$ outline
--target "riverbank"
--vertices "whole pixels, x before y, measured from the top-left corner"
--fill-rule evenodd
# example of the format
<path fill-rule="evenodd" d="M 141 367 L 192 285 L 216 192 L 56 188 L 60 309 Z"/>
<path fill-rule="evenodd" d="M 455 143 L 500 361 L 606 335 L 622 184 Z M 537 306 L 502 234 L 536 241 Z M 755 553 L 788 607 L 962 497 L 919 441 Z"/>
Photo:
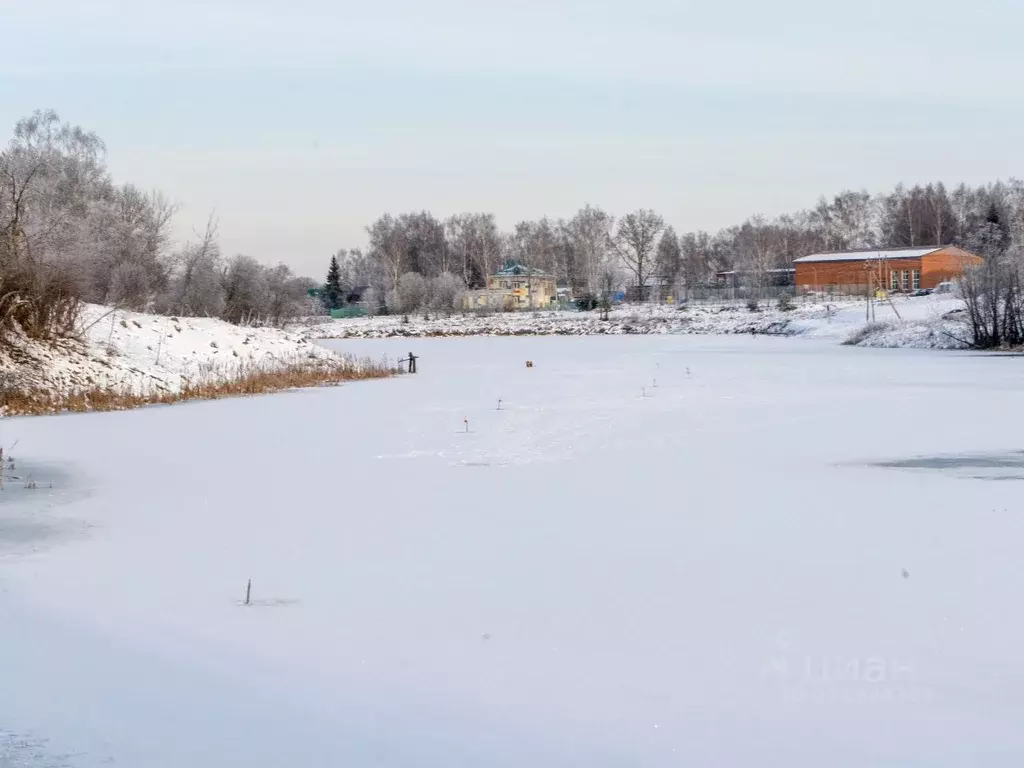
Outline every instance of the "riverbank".
<path fill-rule="evenodd" d="M 496 336 L 682 335 L 762 335 L 831 338 L 837 342 L 869 347 L 956 348 L 968 347 L 966 330 L 958 313 L 963 303 L 958 299 L 931 296 L 895 299 L 893 303 L 876 304 L 872 318 L 866 314 L 864 301 L 845 301 L 841 303 L 801 302 L 786 310 L 774 303 L 751 308 L 743 304 L 674 307 L 670 305 L 623 305 L 612 309 L 605 320 L 600 312 L 530 311 L 485 314 L 428 312 L 406 316 L 380 316 L 316 322 L 305 329 L 313 337 L 323 339 L 361 339 Z"/>
<path fill-rule="evenodd" d="M 13 340 L 0 349 L 0 407 L 5 415 L 45 414 L 66 411 L 119 410 L 151 404 L 266 393 L 302 387 L 334 385 L 353 380 L 388 377 L 399 372 L 396 365 L 385 360 L 365 360 L 332 352 L 317 344 L 311 334 L 302 329 L 240 327 L 216 319 L 167 316 L 131 312 L 97 305 L 84 305 L 77 337 L 45 343 L 24 339 Z"/>

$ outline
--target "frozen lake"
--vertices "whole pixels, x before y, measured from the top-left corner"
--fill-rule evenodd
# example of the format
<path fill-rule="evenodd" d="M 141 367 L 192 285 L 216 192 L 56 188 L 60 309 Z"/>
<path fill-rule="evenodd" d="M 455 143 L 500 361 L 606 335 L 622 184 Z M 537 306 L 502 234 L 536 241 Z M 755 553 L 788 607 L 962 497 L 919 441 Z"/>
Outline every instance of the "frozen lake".
<path fill-rule="evenodd" d="M 803 339 L 670 337 L 451 339 L 333 343 L 359 355 L 420 355 L 420 373 L 391 381 L 121 413 L 4 421 L 0 438 L 38 488 L 11 481 L 0 502 L 0 681 L 0 766 L 427 766 L 1019 766 L 1024 758 L 1024 620 L 1017 609 L 1024 586 L 1024 408 L 1024 359 L 997 356 L 842 348 Z M 253 605 L 239 605 L 251 577 Z"/>

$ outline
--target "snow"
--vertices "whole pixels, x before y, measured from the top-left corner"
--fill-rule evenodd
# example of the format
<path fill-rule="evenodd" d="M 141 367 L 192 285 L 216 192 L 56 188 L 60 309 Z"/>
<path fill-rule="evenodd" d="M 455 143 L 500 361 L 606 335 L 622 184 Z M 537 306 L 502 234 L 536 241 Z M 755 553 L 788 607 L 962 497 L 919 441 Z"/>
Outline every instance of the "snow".
<path fill-rule="evenodd" d="M 399 316 L 379 316 L 327 321 L 309 326 L 309 333 L 320 338 L 376 338 L 444 336 L 591 335 L 702 334 L 726 334 L 745 333 L 786 335 L 786 325 L 795 317 L 814 317 L 825 311 L 825 305 L 807 302 L 792 314 L 766 304 L 762 311 L 752 312 L 744 304 L 695 306 L 682 309 L 669 305 L 621 305 L 611 310 L 607 321 L 601 319 L 601 311 L 527 311 L 487 314 L 457 313 L 450 316 L 430 312 L 428 320 L 422 315 L 410 315 L 407 323 Z"/>
<path fill-rule="evenodd" d="M 807 318 L 797 318 L 786 327 L 789 333 L 807 338 L 832 339 L 841 343 L 865 347 L 937 349 L 963 349 L 969 346 L 969 332 L 963 314 L 964 302 L 954 296 L 934 295 L 919 297 L 897 297 L 890 302 L 875 302 L 872 319 L 866 319 L 865 303 L 847 304 L 836 311 Z"/>
<path fill-rule="evenodd" d="M 783 311 L 773 302 L 765 302 L 753 313 L 744 304 L 693 306 L 682 309 L 668 305 L 623 305 L 612 310 L 607 321 L 602 320 L 600 312 L 515 312 L 486 315 L 465 314 L 441 315 L 409 315 L 409 323 L 396 316 L 354 318 L 315 323 L 305 328 L 308 334 L 323 339 L 355 339 L 414 338 L 442 336 L 605 335 L 659 335 L 758 334 L 830 339 L 843 344 L 854 338 L 858 346 L 937 348 L 953 349 L 965 347 L 968 335 L 961 319 L 947 316 L 963 308 L 963 301 L 944 293 L 920 297 L 895 297 L 891 303 L 875 303 L 874 320 L 865 317 L 865 301 L 852 298 L 833 302 L 799 298 L 791 311 Z"/>
<path fill-rule="evenodd" d="M 80 324 L 83 337 L 81 342 L 67 341 L 55 346 L 24 341 L 16 357 L 0 356 L 0 369 L 16 377 L 26 385 L 62 392 L 100 387 L 132 390 L 144 394 L 179 391 L 184 380 L 210 374 L 228 377 L 242 365 L 295 360 L 299 357 L 332 357 L 330 352 L 312 342 L 303 328 L 288 329 L 240 327 L 214 318 L 171 317 L 125 311 L 97 305 L 85 305 Z"/>
<path fill-rule="evenodd" d="M 944 248 L 940 247 L 887 249 L 860 251 L 820 253 L 794 259 L 794 263 L 812 263 L 842 261 L 854 261 L 912 259 L 919 258 Z"/>
<path fill-rule="evenodd" d="M 315 342 L 319 339 L 423 338 L 436 336 L 609 335 L 726 335 L 737 334 L 805 336 L 864 346 L 956 349 L 965 347 L 968 334 L 961 318 L 949 314 L 963 307 L 961 301 L 946 295 L 894 299 L 900 317 L 886 304 L 876 305 L 875 322 L 866 327 L 863 303 L 853 300 L 823 302 L 812 298 L 799 298 L 793 311 L 784 311 L 767 301 L 754 313 L 744 304 L 693 306 L 684 309 L 663 305 L 626 305 L 613 309 L 607 322 L 599 312 L 525 312 L 484 315 L 412 315 L 407 324 L 398 316 L 326 321 L 314 318 L 282 329 L 242 327 L 211 318 L 169 317 L 86 304 L 81 321 L 81 341 L 66 340 L 54 345 L 22 341 L 17 350 L 0 352 L 0 373 L 21 387 L 65 395 L 100 387 L 149 396 L 178 392 L 186 381 L 237 378 L 247 366 L 294 362 L 307 357 L 332 358 L 336 355 Z"/>
<path fill-rule="evenodd" d="M 849 348 L 832 339 L 650 335 L 645 337 L 415 339 L 331 342 L 338 351 L 365 356 L 420 354 L 420 374 L 333 388 L 117 413 L 4 420 L 0 443 L 18 442 L 16 474 L 40 481 L 34 492 L 11 480 L 0 498 L 0 613 L 6 650 L 0 657 L 0 760 L 15 765 L 130 766 L 564 766 L 568 765 L 1017 766 L 1024 758 L 1023 621 L 1014 610 L 1024 575 L 1018 481 L 1024 480 L 1020 359 L 971 353 Z M 251 577 L 254 604 L 240 605 Z"/>

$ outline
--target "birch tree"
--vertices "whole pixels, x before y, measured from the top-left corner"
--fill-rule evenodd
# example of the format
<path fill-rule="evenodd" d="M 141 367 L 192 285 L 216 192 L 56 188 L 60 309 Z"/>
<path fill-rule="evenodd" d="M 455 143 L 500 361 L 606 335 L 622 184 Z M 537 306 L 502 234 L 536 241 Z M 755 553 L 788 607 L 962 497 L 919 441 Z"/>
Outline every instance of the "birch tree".
<path fill-rule="evenodd" d="M 666 228 L 663 218 L 650 209 L 640 209 L 623 217 L 618 224 L 613 242 L 616 250 L 625 266 L 632 276 L 640 297 L 644 296 L 648 282 L 654 267 L 654 252 L 660 233 Z"/>
<path fill-rule="evenodd" d="M 669 226 L 665 230 L 659 242 L 657 252 L 657 272 L 668 284 L 674 288 L 683 270 L 683 256 L 679 239 L 673 228 Z"/>
<path fill-rule="evenodd" d="M 568 222 L 567 227 L 579 264 L 576 274 L 576 282 L 570 284 L 574 291 L 581 290 L 598 293 L 602 290 L 602 276 L 614 271 L 614 265 L 609 263 L 613 251 L 612 236 L 613 218 L 601 209 L 586 205 Z"/>

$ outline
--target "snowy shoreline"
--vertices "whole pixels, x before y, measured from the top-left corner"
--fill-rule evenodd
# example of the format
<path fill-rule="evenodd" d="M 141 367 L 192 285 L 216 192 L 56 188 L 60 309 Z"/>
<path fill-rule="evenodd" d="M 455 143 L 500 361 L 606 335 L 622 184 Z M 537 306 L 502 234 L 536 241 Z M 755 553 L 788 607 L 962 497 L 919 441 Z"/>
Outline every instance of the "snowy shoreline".
<path fill-rule="evenodd" d="M 867 347 L 965 349 L 966 332 L 961 321 L 949 315 L 963 305 L 956 299 L 926 297 L 899 300 L 895 309 L 889 305 L 876 305 L 874 321 L 866 322 L 863 302 L 847 302 L 839 304 L 806 303 L 785 311 L 773 306 L 752 311 L 741 305 L 675 308 L 670 306 L 633 305 L 614 308 L 605 321 L 599 312 L 542 311 L 489 314 L 409 315 L 407 321 L 395 315 L 316 322 L 306 330 L 317 339 L 364 339 L 505 336 L 734 335 L 808 336 L 833 339 L 838 343 Z"/>
<path fill-rule="evenodd" d="M 199 387 L 211 388 L 255 377 L 301 371 L 309 375 L 304 380 L 336 383 L 343 368 L 353 379 L 377 365 L 334 352 L 317 343 L 306 328 L 243 327 L 213 318 L 179 317 L 147 314 L 88 304 L 83 307 L 79 325 L 79 339 L 62 339 L 49 343 L 21 339 L 0 348 L 0 372 L 5 390 L 6 413 L 21 414 L 24 410 L 9 403 L 26 395 L 54 401 L 54 410 L 66 410 L 68 398 L 106 393 L 121 397 L 125 403 L 135 397 L 146 401 L 135 405 L 175 401 Z"/>
<path fill-rule="evenodd" d="M 785 312 L 774 305 L 753 311 L 742 305 L 677 308 L 669 306 L 624 306 L 613 309 L 605 321 L 599 312 L 526 312 L 485 315 L 409 316 L 408 322 L 395 316 L 326 321 L 316 318 L 282 328 L 244 327 L 209 318 L 159 316 L 92 305 L 83 307 L 80 338 L 48 344 L 25 340 L 0 351 L 0 375 L 8 392 L 33 392 L 59 401 L 81 392 L 107 392 L 169 402 L 180 397 L 183 389 L 201 383 L 237 381 L 257 369 L 284 370 L 298 366 L 360 365 L 357 361 L 326 348 L 317 341 L 332 340 L 539 336 L 758 335 L 817 338 L 860 347 L 966 349 L 966 328 L 957 316 L 961 301 L 944 297 L 924 297 L 876 307 L 874 322 L 866 322 L 863 303 L 827 304 L 805 303 Z M 25 412 L 13 407 L 8 413 Z"/>

